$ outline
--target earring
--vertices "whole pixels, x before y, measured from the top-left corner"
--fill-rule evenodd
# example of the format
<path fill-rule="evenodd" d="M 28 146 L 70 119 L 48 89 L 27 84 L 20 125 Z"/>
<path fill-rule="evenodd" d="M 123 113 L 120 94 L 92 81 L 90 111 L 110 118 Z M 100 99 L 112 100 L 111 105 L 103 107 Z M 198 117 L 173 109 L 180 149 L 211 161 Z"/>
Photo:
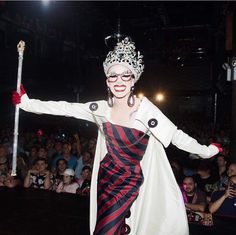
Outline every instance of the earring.
<path fill-rule="evenodd" d="M 113 107 L 113 102 L 112 95 L 111 91 L 109 87 L 107 87 L 108 97 L 107 102 L 109 107 Z"/>
<path fill-rule="evenodd" d="M 130 93 L 128 98 L 127 103 L 129 107 L 133 107 L 135 103 L 134 94 L 133 96 L 134 86 L 132 86 L 130 90 Z"/>

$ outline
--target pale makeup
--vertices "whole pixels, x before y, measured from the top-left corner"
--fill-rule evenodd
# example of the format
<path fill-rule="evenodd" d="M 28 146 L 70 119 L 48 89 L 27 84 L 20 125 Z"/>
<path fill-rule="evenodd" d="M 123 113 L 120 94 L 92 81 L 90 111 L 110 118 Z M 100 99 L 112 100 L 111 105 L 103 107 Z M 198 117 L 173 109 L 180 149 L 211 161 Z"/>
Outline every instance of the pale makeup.
<path fill-rule="evenodd" d="M 118 98 L 118 99 L 126 97 L 129 95 L 131 88 L 134 84 L 134 79 L 131 75 L 132 74 L 130 70 L 126 67 L 122 65 L 113 65 L 108 71 L 108 75 L 114 76 L 118 75 L 117 78 L 117 80 L 115 81 L 110 82 L 108 77 L 107 81 L 106 79 L 107 85 L 111 91 L 114 96 L 114 98 Z M 121 76 L 124 76 L 125 80 L 126 81 L 122 80 Z M 130 79 L 127 79 L 129 75 L 130 75 L 130 77 Z"/>

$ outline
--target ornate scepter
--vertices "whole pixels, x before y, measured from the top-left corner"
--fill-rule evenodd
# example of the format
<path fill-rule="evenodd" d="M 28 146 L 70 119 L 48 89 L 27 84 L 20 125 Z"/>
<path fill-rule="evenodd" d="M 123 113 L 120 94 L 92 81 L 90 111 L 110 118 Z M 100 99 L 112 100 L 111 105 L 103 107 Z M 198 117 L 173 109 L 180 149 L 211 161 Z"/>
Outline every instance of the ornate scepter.
<path fill-rule="evenodd" d="M 11 175 L 14 176 L 16 176 L 17 158 L 17 153 L 18 139 L 18 135 L 19 117 L 19 105 L 16 105 L 15 112 L 14 131 L 14 135 L 13 150 L 12 169 Z M 17 91 L 20 95 L 20 88 L 22 71 L 23 57 L 23 55 L 25 47 L 25 42 L 21 40 L 18 44 L 17 47 L 18 54 L 19 54 L 18 59 L 18 63 L 17 82 Z"/>

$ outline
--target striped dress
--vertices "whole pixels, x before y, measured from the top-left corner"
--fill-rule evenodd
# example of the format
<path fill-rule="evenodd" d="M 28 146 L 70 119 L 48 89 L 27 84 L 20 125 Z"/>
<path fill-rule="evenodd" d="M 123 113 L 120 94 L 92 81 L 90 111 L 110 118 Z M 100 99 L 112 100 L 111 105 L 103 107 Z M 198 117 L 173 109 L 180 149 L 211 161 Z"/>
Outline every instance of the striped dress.
<path fill-rule="evenodd" d="M 125 218 L 130 217 L 130 207 L 138 196 L 140 187 L 142 184 L 144 179 L 140 163 L 147 147 L 149 136 L 144 134 L 143 132 L 135 129 L 113 124 L 109 122 L 103 123 L 103 130 L 106 137 L 106 143 L 108 152 L 102 161 L 101 161 L 98 175 L 97 198 L 97 202 L 98 206 L 97 211 L 97 221 L 94 235 L 121 235 L 130 233 L 130 228 L 125 222 Z"/>

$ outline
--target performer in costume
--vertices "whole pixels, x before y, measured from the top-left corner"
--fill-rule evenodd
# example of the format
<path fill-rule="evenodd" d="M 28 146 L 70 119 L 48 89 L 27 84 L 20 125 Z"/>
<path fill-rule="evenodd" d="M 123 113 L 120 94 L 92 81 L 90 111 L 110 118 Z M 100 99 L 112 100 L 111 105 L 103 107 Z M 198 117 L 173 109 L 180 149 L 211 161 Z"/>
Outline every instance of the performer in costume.
<path fill-rule="evenodd" d="M 49 114 L 73 117 L 90 121 L 98 124 L 98 138 L 92 176 L 90 199 L 90 233 L 96 235 L 121 235 L 125 234 L 140 235 L 185 235 L 189 233 L 184 203 L 181 193 L 174 176 L 164 150 L 171 143 L 175 145 L 180 149 L 196 154 L 204 158 L 210 158 L 219 152 L 220 148 L 213 144 L 209 146 L 201 145 L 194 139 L 180 130 L 153 104 L 145 97 L 141 100 L 133 95 L 134 85 L 140 77 L 144 68 L 142 57 L 135 49 L 135 45 L 129 38 L 125 39 L 117 44 L 113 51 L 109 52 L 103 64 L 107 80 L 108 100 L 85 103 L 86 104 L 64 102 L 44 101 L 33 99 L 29 99 L 22 85 L 20 94 L 14 92 L 13 97 L 14 104 L 19 104 L 20 108 L 26 111 L 41 114 Z"/>

